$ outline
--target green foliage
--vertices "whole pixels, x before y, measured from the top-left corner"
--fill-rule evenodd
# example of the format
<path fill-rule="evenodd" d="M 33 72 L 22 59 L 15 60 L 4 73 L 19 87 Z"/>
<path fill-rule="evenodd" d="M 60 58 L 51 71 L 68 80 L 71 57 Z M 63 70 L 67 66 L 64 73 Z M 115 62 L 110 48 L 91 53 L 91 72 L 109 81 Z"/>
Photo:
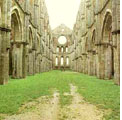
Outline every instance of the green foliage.
<path fill-rule="evenodd" d="M 15 80 L 11 79 L 7 85 L 1 86 L 0 87 L 0 113 L 7 114 L 16 114 L 20 106 L 26 102 L 31 101 L 41 96 L 50 95 L 52 95 L 53 89 L 54 89 L 58 90 L 60 94 L 60 98 L 61 106 L 66 105 L 71 103 L 72 97 L 70 96 L 64 96 L 63 94 L 66 92 L 70 93 L 70 88 L 69 84 L 71 83 L 76 85 L 77 87 L 78 85 L 78 91 L 84 98 L 87 101 L 97 105 L 99 107 L 105 109 L 111 109 L 112 111 L 111 115 L 105 116 L 107 120 L 119 120 L 119 116 L 120 112 L 119 110 L 120 104 L 120 87 L 116 85 L 111 81 L 102 80 L 86 75 L 78 73 L 71 72 L 65 71 L 67 72 L 56 71 L 52 71 L 50 72 L 38 74 L 34 76 L 29 76 L 25 79 L 20 80 L 16 79 Z"/>

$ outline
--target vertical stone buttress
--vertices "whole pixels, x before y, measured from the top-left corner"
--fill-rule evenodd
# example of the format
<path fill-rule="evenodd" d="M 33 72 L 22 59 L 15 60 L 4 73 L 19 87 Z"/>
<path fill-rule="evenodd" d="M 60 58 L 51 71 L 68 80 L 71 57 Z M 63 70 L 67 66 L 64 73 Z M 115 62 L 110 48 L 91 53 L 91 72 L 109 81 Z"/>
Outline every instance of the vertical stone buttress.
<path fill-rule="evenodd" d="M 28 62 L 27 64 L 28 60 L 28 53 L 29 55 L 27 46 L 29 43 L 29 1 L 27 0 L 25 2 L 25 15 L 24 28 L 25 32 L 24 33 L 23 49 L 23 65 L 22 63 L 23 67 L 22 65 L 23 70 L 21 71 L 23 71 L 22 76 L 24 79 L 27 75 L 28 67 L 27 69 L 28 65 Z"/>
<path fill-rule="evenodd" d="M 4 0 L 0 1 L 0 13 L 1 11 L 0 16 L 0 84 L 4 84 L 8 82 L 9 76 L 9 56 L 10 40 L 11 24 L 11 18 L 10 14 L 11 2 L 10 0 Z"/>
<path fill-rule="evenodd" d="M 112 37 L 113 41 L 114 53 L 114 73 L 115 71 L 114 76 L 115 82 L 116 84 L 120 84 L 120 0 L 112 0 Z"/>

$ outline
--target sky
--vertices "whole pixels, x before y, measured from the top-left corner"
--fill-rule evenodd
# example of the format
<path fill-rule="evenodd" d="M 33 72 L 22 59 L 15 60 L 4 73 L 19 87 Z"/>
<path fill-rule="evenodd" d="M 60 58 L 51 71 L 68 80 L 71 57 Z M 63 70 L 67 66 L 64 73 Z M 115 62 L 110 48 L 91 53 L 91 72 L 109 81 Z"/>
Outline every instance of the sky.
<path fill-rule="evenodd" d="M 52 29 L 56 28 L 57 27 L 62 24 L 64 24 L 71 29 L 73 29 L 73 27 L 76 21 L 76 17 L 79 9 L 80 3 L 81 0 L 45 0 L 49 16 L 50 24 Z"/>

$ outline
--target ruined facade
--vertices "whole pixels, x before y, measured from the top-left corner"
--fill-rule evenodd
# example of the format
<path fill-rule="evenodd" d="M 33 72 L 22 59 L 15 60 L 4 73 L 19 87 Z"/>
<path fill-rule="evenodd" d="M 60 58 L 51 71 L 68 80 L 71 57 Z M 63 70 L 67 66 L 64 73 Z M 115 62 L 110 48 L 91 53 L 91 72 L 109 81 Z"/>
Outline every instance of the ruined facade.
<path fill-rule="evenodd" d="M 54 69 L 68 69 L 90 75 L 95 76 L 101 79 L 114 79 L 115 83 L 118 84 L 120 83 L 120 0 L 81 0 L 81 2 L 76 21 L 73 30 L 71 30 L 63 24 L 53 30 L 52 31 L 49 22 L 49 18 L 44 0 L 0 0 L 0 84 L 4 84 L 8 82 L 9 76 L 13 78 L 24 78 L 28 75 L 33 75 L 37 73 L 45 72 Z M 61 39 L 65 39 L 65 43 L 60 43 Z"/>
<path fill-rule="evenodd" d="M 62 24 L 63 25 L 61 25 L 53 30 L 52 32 L 53 46 L 53 69 L 60 69 L 65 70 L 70 69 L 70 53 L 69 49 L 71 45 L 72 41 L 71 37 L 72 35 L 72 30 L 69 29 L 69 28 Z M 64 43 L 61 43 L 61 41 L 64 41 Z"/>
<path fill-rule="evenodd" d="M 74 44 L 72 46 L 72 55 L 71 53 L 72 59 L 72 68 L 70 69 L 80 72 L 90 75 L 96 76 L 101 79 L 112 79 L 114 78 L 116 84 L 120 84 L 120 0 L 81 0 L 81 4 L 78 13 L 76 23 L 73 30 L 72 39 L 74 40 Z"/>
<path fill-rule="evenodd" d="M 4 84 L 8 82 L 9 76 L 13 78 L 24 78 L 28 75 L 33 75 L 37 73 L 48 71 L 52 69 L 52 45 L 51 47 L 52 40 L 51 29 L 49 23 L 49 19 L 46 7 L 44 0 L 3 0 L 1 1 L 0 2 L 0 84 Z"/>

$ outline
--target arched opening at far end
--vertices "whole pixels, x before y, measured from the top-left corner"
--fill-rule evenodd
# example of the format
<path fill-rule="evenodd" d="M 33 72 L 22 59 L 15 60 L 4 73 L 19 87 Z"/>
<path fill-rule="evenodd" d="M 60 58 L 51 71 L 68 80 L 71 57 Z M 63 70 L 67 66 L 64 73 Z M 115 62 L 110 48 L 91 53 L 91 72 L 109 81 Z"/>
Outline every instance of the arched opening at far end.
<path fill-rule="evenodd" d="M 66 47 L 66 54 L 68 51 L 68 47 Z"/>
<path fill-rule="evenodd" d="M 12 77 L 16 77 L 17 75 L 18 65 L 19 63 L 18 60 L 19 62 L 18 58 L 19 54 L 19 50 L 21 47 L 21 45 L 19 44 L 11 44 L 14 42 L 20 42 L 22 39 L 22 31 L 20 19 L 19 13 L 17 9 L 13 10 L 13 11 L 11 15 L 11 32 L 10 41 L 11 45 L 10 43 L 9 58 L 9 75 L 12 75 Z M 13 52 L 14 51 L 16 52 Z"/>
<path fill-rule="evenodd" d="M 107 46 L 104 47 L 105 61 L 104 60 L 105 66 L 104 64 L 106 71 L 107 69 L 107 75 L 105 72 L 105 77 L 109 79 L 113 78 L 114 74 L 114 53 L 112 43 L 112 17 L 111 12 L 108 12 L 107 10 L 105 17 L 103 25 L 102 34 L 102 41 L 103 43 L 109 45 L 106 47 Z"/>

